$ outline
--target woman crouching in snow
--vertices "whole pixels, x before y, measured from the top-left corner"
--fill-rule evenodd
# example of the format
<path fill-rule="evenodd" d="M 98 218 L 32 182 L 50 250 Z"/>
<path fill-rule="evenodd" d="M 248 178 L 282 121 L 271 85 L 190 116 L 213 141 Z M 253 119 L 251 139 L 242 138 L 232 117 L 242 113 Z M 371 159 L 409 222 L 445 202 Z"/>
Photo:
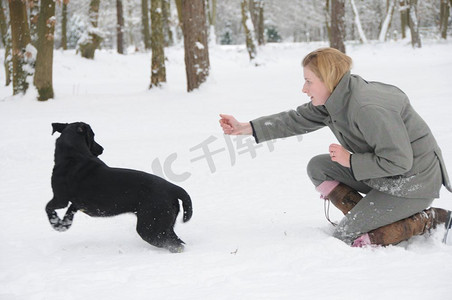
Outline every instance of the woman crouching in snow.
<path fill-rule="evenodd" d="M 330 144 L 328 154 L 319 155 L 312 158 L 307 167 L 308 175 L 323 198 L 330 201 L 346 215 L 335 229 L 334 236 L 353 246 L 398 244 L 414 235 L 420 235 L 444 222 L 449 229 L 451 221 L 451 212 L 443 209 L 430 207 L 433 199 L 438 197 L 442 185 L 452 192 L 441 151 L 431 131 L 425 122 L 412 107 L 406 95 L 397 87 L 377 82 L 368 82 L 356 75 L 350 74 L 352 62 L 350 57 L 333 48 L 323 48 L 312 52 L 305 57 L 302 63 L 305 81 L 302 91 L 310 97 L 311 101 L 293 110 L 259 118 L 249 122 L 239 122 L 231 115 L 221 115 L 220 123 L 226 135 L 253 135 L 258 143 L 274 139 L 307 133 L 328 126 L 341 144 Z"/>

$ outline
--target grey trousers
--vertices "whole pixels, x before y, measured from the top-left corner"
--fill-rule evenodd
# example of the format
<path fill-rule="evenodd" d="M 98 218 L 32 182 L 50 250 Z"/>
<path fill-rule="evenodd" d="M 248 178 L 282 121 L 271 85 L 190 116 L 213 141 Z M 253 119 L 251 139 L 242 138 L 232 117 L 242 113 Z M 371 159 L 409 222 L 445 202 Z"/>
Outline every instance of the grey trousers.
<path fill-rule="evenodd" d="M 403 198 L 380 192 L 371 188 L 362 182 L 356 181 L 353 176 L 349 168 L 344 167 L 337 163 L 332 161 L 328 154 L 314 156 L 309 163 L 307 169 L 308 175 L 316 187 L 324 181 L 328 181 L 335 180 L 345 184 L 365 195 L 365 197 L 343 218 L 335 229 L 334 236 L 351 245 L 357 237 L 372 230 L 408 217 L 424 210 L 430 206 L 434 199 L 420 198 Z"/>

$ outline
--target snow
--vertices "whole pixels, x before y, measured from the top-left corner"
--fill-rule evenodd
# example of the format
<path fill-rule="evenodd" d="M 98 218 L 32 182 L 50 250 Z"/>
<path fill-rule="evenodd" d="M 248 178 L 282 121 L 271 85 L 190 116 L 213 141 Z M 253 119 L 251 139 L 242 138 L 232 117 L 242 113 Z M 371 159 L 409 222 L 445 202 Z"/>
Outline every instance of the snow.
<path fill-rule="evenodd" d="M 386 248 L 352 248 L 332 237 L 333 226 L 325 220 L 322 201 L 307 177 L 306 166 L 312 156 L 327 152 L 329 144 L 337 141 L 327 128 L 298 138 L 293 137 L 257 146 L 251 140 L 223 137 L 218 123 L 219 113 L 233 114 L 240 122 L 293 108 L 309 100 L 301 91 L 303 82 L 301 59 L 310 51 L 327 45 L 323 43 L 304 44 L 270 44 L 260 49 L 261 66 L 251 65 L 244 46 L 216 46 L 210 49 L 211 72 L 206 83 L 192 93 L 186 92 L 183 46 L 167 48 L 167 83 L 160 88 L 148 90 L 151 58 L 149 53 L 133 53 L 126 56 L 109 51 L 97 51 L 95 60 L 82 59 L 72 51 L 56 51 L 54 57 L 54 86 L 56 98 L 44 103 L 35 100 L 37 93 L 32 89 L 24 96 L 12 96 L 11 87 L 0 86 L 0 240 L 0 300 L 21 299 L 242 299 L 448 299 L 451 293 L 452 248 L 441 243 L 444 229 Z M 193 220 L 184 224 L 179 216 L 175 231 L 186 243 L 186 252 L 176 255 L 148 245 L 135 233 L 135 216 L 125 215 L 109 218 L 91 218 L 78 211 L 71 229 L 64 233 L 53 231 L 43 209 L 52 196 L 50 183 L 56 134 L 51 136 L 51 122 L 84 121 L 92 125 L 97 140 L 105 149 L 101 159 L 111 166 L 131 168 L 152 172 L 160 168 L 161 173 L 186 189 L 194 200 Z M 397 85 L 409 95 L 413 105 L 430 126 L 442 149 L 446 163 L 452 173 L 452 125 L 450 121 L 452 87 L 449 74 L 452 67 L 452 42 L 424 41 L 423 48 L 415 49 L 406 41 L 347 45 L 348 54 L 355 60 L 353 72 L 365 78 Z M 434 206 L 452 209 L 452 195 L 443 188 Z M 338 221 L 342 214 L 332 206 L 329 214 L 333 221 Z M 0 81 L 4 81 L 4 70 L 0 67 Z"/>
<path fill-rule="evenodd" d="M 197 48 L 201 50 L 203 50 L 205 48 L 203 44 L 197 41 L 198 42 L 195 42 L 196 49 Z"/>

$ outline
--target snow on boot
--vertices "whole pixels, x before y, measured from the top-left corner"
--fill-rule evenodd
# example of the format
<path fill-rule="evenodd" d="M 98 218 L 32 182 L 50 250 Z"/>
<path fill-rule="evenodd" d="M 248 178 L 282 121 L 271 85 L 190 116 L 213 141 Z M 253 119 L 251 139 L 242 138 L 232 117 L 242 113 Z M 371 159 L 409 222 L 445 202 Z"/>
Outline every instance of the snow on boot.
<path fill-rule="evenodd" d="M 383 246 L 397 244 L 410 238 L 416 235 L 421 235 L 437 227 L 437 225 L 447 223 L 450 212 L 446 210 L 438 208 L 430 208 L 412 216 L 387 225 L 368 232 L 369 237 L 372 244 L 385 245 Z"/>

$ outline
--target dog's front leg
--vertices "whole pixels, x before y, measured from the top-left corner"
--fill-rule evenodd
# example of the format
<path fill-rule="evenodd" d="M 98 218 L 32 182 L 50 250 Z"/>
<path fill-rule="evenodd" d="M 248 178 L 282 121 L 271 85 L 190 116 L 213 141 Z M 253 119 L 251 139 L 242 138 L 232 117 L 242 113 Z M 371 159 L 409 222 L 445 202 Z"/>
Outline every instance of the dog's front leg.
<path fill-rule="evenodd" d="M 63 220 L 60 219 L 55 210 L 63 208 L 68 205 L 68 201 L 63 202 L 53 199 L 46 205 L 46 212 L 50 223 L 53 228 L 58 231 L 63 232 L 67 230 L 71 227 L 74 214 L 76 213 L 77 209 L 73 204 L 69 207 L 64 216 Z"/>
<path fill-rule="evenodd" d="M 72 203 L 66 212 L 61 225 L 66 229 L 62 230 L 64 231 L 70 228 L 72 224 L 73 220 L 73 218 L 78 209 Z"/>

